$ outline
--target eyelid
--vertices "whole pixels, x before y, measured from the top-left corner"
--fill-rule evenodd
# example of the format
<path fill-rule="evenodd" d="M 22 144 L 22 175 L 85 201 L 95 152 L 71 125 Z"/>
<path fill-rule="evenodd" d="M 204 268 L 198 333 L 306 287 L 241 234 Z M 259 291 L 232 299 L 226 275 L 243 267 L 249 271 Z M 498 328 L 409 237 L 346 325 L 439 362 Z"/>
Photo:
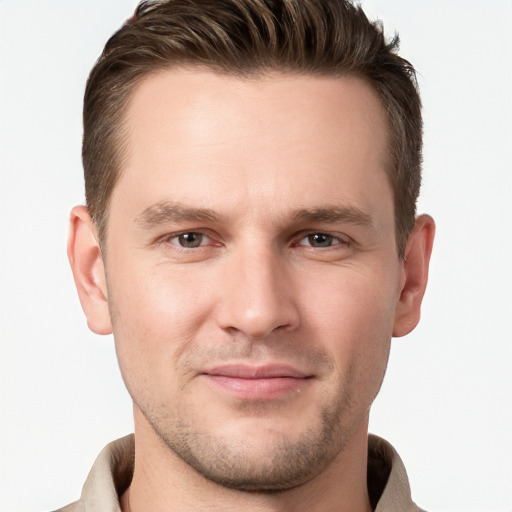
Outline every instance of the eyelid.
<path fill-rule="evenodd" d="M 353 241 L 349 236 L 343 233 L 334 233 L 327 230 L 305 230 L 293 236 L 292 246 L 307 247 L 314 249 L 326 249 L 335 248 L 339 246 L 348 246 L 352 245 Z M 221 246 L 222 242 L 218 240 L 219 237 L 205 229 L 186 229 L 165 234 L 157 239 L 155 243 L 162 244 L 172 245 L 178 249 L 186 251 L 195 249 L 181 246 L 179 243 L 172 241 L 183 235 L 192 233 L 201 235 L 206 239 L 206 243 L 202 242 L 196 249 L 200 247 L 211 246 Z M 333 238 L 335 242 L 332 246 L 324 247 L 317 247 L 307 244 L 300 243 L 311 236 L 318 234 L 325 235 Z"/>
<path fill-rule="evenodd" d="M 327 230 L 311 230 L 309 231 L 304 231 L 300 233 L 294 238 L 295 242 L 292 244 L 293 246 L 310 247 L 313 249 L 328 249 L 340 246 L 351 246 L 352 240 L 348 235 L 341 233 L 333 233 Z M 330 237 L 338 242 L 331 246 L 325 247 L 315 247 L 309 244 L 302 244 L 301 242 L 309 237 L 315 235 L 324 235 Z"/>
<path fill-rule="evenodd" d="M 157 243 L 162 244 L 166 244 L 174 246 L 179 249 L 187 251 L 211 245 L 221 245 L 212 235 L 207 233 L 207 230 L 197 229 L 186 229 L 175 232 L 169 233 L 162 236 L 157 239 Z M 202 243 L 196 248 L 189 248 L 181 246 L 179 243 L 171 242 L 175 239 L 186 234 L 195 234 L 200 235 L 205 238 L 207 243 Z"/>

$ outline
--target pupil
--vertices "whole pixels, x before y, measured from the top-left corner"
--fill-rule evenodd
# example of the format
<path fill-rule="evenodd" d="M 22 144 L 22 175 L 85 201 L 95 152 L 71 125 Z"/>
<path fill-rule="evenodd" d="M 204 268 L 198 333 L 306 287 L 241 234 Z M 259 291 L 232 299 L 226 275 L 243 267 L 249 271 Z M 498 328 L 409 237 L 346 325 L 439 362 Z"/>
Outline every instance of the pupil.
<path fill-rule="evenodd" d="M 329 247 L 332 243 L 332 236 L 320 233 L 316 233 L 318 234 L 310 235 L 309 237 L 309 241 L 312 246 L 321 247 Z"/>
<path fill-rule="evenodd" d="M 188 248 L 192 248 L 200 246 L 200 245 L 202 241 L 202 235 L 198 233 L 194 233 L 192 232 L 190 233 L 186 233 L 179 236 L 179 241 L 181 246 Z"/>

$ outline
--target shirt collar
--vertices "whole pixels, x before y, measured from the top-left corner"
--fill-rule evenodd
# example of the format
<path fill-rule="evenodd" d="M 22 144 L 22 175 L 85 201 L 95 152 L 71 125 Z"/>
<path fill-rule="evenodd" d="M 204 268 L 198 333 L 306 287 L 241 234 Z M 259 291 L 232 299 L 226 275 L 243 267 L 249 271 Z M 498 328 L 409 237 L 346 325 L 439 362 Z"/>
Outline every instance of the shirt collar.
<path fill-rule="evenodd" d="M 133 433 L 107 445 L 98 456 L 83 487 L 80 503 L 83 512 L 121 512 L 119 497 L 130 484 L 133 473 L 135 448 Z M 412 501 L 409 484 L 405 468 L 398 454 L 390 444 L 381 438 L 371 434 L 368 438 L 368 486 L 371 499 L 375 512 L 422 512 Z"/>

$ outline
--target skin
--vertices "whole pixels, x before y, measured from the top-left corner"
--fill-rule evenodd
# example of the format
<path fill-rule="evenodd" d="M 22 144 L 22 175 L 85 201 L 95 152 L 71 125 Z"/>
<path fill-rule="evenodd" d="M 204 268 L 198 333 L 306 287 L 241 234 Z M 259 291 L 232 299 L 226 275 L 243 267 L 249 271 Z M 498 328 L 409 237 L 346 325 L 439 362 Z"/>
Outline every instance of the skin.
<path fill-rule="evenodd" d="M 134 480 L 122 499 L 123 510 L 173 510 L 334 511 L 370 511 L 366 485 L 367 430 L 369 409 L 384 377 L 391 337 L 405 335 L 418 323 L 435 226 L 429 216 L 420 216 L 407 244 L 405 261 L 397 258 L 392 192 L 385 173 L 387 136 L 385 112 L 370 85 L 355 77 L 334 78 L 275 74 L 246 80 L 202 70 L 176 69 L 148 76 L 136 90 L 126 113 L 127 149 L 125 164 L 110 201 L 105 260 L 101 256 L 96 230 L 85 207 L 76 207 L 71 214 L 69 254 L 80 298 L 91 329 L 101 335 L 113 332 L 122 375 L 134 403 L 136 451 Z"/>

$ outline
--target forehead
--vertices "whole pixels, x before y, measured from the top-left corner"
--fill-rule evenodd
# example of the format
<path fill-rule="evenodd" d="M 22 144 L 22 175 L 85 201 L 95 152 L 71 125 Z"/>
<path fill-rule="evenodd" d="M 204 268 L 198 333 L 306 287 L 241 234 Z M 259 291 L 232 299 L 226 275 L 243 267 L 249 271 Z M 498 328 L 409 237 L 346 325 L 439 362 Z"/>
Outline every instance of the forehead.
<path fill-rule="evenodd" d="M 112 199 L 121 194 L 137 208 L 144 209 L 149 204 L 168 199 L 187 204 L 192 201 L 208 208 L 240 208 L 250 200 L 263 209 L 272 204 L 274 209 L 309 207 L 308 201 L 318 202 L 322 196 L 325 203 L 352 202 L 354 207 L 363 208 L 372 202 L 372 194 L 390 195 L 385 170 L 387 159 L 387 127 L 386 115 L 374 90 L 362 79 L 355 77 L 325 77 L 272 73 L 255 78 L 242 78 L 217 74 L 207 70 L 173 69 L 159 72 L 145 78 L 135 90 L 129 103 L 125 119 L 126 136 L 126 160 Z"/>

